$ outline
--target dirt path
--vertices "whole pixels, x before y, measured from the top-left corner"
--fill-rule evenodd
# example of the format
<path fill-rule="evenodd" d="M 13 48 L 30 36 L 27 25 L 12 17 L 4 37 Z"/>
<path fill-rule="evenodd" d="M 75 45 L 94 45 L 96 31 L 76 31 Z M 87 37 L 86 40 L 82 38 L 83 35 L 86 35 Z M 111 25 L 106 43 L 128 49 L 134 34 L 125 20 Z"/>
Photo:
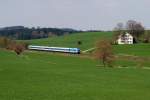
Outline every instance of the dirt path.
<path fill-rule="evenodd" d="M 92 48 L 88 49 L 81 52 L 84 53 L 94 50 L 96 48 Z"/>

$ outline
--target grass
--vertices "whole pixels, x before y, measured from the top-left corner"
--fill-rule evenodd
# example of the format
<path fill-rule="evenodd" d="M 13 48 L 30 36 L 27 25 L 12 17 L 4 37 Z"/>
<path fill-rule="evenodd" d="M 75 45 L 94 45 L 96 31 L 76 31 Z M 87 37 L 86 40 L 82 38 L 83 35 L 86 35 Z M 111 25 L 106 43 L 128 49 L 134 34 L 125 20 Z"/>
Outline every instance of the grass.
<path fill-rule="evenodd" d="M 150 96 L 149 94 L 150 90 L 150 70 L 148 69 L 140 68 L 140 63 L 144 67 L 150 67 L 150 44 L 138 44 L 134 45 L 113 45 L 114 52 L 118 57 L 114 64 L 117 67 L 124 67 L 126 68 L 106 68 L 100 67 L 102 64 L 94 60 L 87 57 L 82 57 L 82 55 L 78 55 L 62 54 L 43 52 L 37 52 L 27 51 L 20 56 L 18 56 L 13 52 L 6 51 L 0 49 L 0 100 L 101 100 L 149 100 Z M 59 37 L 54 37 L 46 39 L 42 39 L 30 40 L 26 41 L 26 42 L 36 45 L 61 46 L 66 47 L 80 47 L 82 51 L 93 47 L 95 43 L 98 39 L 105 38 L 110 38 L 113 34 L 110 32 L 93 32 L 91 33 L 83 33 L 75 34 Z M 78 40 L 82 41 L 82 45 L 78 46 L 77 43 Z"/>
<path fill-rule="evenodd" d="M 93 47 L 94 46 L 96 41 L 101 38 L 112 38 L 110 37 L 114 34 L 111 32 L 87 32 L 85 33 L 79 33 L 63 36 L 57 37 L 53 37 L 45 39 L 37 39 L 25 41 L 26 42 L 31 43 L 29 44 L 40 45 L 54 46 L 65 47 L 78 47 L 82 50 L 85 50 Z M 80 41 L 82 42 L 82 45 L 78 45 L 77 42 Z"/>
<path fill-rule="evenodd" d="M 0 53 L 0 100 L 101 100 L 149 100 L 150 96 L 149 94 L 150 90 L 150 80 L 149 76 L 150 74 L 150 70 L 142 69 L 139 68 L 135 69 L 128 69 L 106 68 L 96 67 L 99 63 L 96 61 L 91 59 L 83 58 L 76 56 L 62 56 L 58 54 L 38 52 L 25 52 L 23 55 L 19 56 L 12 52 L 1 50 Z M 136 63 L 124 62 L 124 61 L 120 64 L 128 64 L 129 68 Z"/>
<path fill-rule="evenodd" d="M 29 40 L 25 41 L 25 42 L 35 45 L 46 45 L 51 46 L 68 47 L 77 47 L 81 49 L 83 51 L 94 47 L 97 40 L 98 41 L 100 39 L 106 38 L 107 39 L 111 39 L 113 35 L 113 33 L 111 32 L 87 32 L 85 33 L 80 33 L 69 35 L 57 37 L 53 37 L 45 39 L 39 39 Z M 139 43 L 141 44 L 129 45 L 113 45 L 114 50 L 115 54 L 131 55 L 136 56 L 150 56 L 150 44 L 145 44 Z M 77 42 L 78 41 L 80 41 L 78 40 L 82 41 L 82 45 L 78 45 Z"/>
<path fill-rule="evenodd" d="M 146 56 L 150 57 L 150 44 L 145 44 L 139 43 L 141 44 L 127 45 L 115 45 L 113 46 L 114 50 L 115 53 L 118 54 L 126 55 L 141 56 Z"/>

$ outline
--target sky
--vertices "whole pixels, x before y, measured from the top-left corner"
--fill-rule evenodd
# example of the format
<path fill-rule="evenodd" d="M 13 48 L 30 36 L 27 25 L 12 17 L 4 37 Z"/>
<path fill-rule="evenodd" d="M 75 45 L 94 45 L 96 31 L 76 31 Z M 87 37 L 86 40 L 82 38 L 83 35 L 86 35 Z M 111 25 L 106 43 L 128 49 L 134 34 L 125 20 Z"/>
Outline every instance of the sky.
<path fill-rule="evenodd" d="M 0 27 L 11 26 L 16 26 L 20 25 L 28 27 L 38 27 L 36 26 L 44 27 L 48 27 L 67 28 L 71 28 L 85 30 L 111 30 L 115 27 L 117 23 L 121 22 L 125 23 L 129 20 L 135 20 L 142 23 L 146 28 L 150 28 L 150 0 L 0 0 Z"/>

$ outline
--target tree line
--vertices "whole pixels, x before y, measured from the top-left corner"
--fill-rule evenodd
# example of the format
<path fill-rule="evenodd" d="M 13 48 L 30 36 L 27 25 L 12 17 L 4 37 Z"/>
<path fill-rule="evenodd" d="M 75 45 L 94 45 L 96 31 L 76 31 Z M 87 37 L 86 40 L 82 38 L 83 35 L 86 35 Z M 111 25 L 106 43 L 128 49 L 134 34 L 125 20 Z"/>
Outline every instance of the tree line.
<path fill-rule="evenodd" d="M 33 28 L 35 27 L 30 28 L 22 26 L 10 26 L 12 27 L 8 27 L 0 28 L 0 36 L 3 37 L 8 37 L 14 39 L 25 40 L 34 39 L 47 38 L 53 36 L 60 36 L 66 34 L 71 34 L 73 33 L 80 32 L 80 31 L 72 29 L 66 28 L 61 28 L 63 29 L 57 28 L 43 28 L 37 27 L 39 28 Z"/>

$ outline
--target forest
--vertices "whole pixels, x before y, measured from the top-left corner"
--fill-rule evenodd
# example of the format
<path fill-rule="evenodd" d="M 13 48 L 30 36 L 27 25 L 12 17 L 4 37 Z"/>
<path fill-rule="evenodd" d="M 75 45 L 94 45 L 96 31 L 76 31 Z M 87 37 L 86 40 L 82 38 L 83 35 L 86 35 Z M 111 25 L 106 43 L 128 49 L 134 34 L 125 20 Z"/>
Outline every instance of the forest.
<path fill-rule="evenodd" d="M 68 28 L 42 28 L 38 27 L 36 28 L 34 27 L 30 28 L 22 26 L 10 26 L 12 27 L 8 27 L 0 28 L 0 36 L 12 38 L 12 39 L 25 40 L 35 39 L 46 38 L 54 36 L 60 36 L 62 35 L 75 33 L 82 32 L 74 29 Z"/>

